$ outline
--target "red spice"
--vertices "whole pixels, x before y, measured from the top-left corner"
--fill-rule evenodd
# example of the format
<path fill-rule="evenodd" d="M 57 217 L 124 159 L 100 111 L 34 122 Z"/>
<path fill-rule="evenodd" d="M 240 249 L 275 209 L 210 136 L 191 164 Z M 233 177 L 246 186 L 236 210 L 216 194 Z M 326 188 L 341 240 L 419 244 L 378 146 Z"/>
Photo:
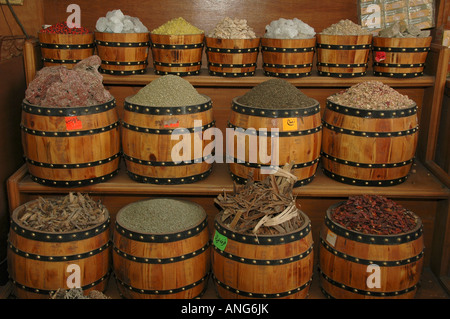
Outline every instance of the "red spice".
<path fill-rule="evenodd" d="M 410 231 L 416 227 L 416 219 L 411 212 L 393 201 L 381 196 L 364 195 L 362 196 L 352 196 L 343 204 L 335 208 L 331 213 L 331 219 L 348 229 L 367 234 L 384 235 L 391 235 L 405 233 Z"/>
<path fill-rule="evenodd" d="M 56 24 L 41 30 L 39 31 L 43 33 L 62 34 L 86 34 L 91 33 L 89 32 L 91 31 L 86 28 L 82 27 L 78 28 L 69 28 L 66 22 L 63 22 Z"/>

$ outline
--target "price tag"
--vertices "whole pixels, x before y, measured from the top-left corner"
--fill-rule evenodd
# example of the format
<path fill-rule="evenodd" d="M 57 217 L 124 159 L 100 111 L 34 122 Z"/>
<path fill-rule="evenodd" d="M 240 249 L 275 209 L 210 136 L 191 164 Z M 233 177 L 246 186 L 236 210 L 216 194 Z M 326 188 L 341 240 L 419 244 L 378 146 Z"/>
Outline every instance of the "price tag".
<path fill-rule="evenodd" d="M 286 131 L 290 131 L 297 130 L 297 118 L 286 118 L 284 119 L 283 120 L 283 130 Z"/>
<path fill-rule="evenodd" d="M 71 117 L 65 117 L 66 127 L 67 130 L 77 130 L 82 129 L 82 122 L 75 116 Z"/>
<path fill-rule="evenodd" d="M 221 234 L 216 230 L 213 241 L 213 245 L 217 247 L 219 249 L 223 251 L 225 248 L 227 244 L 228 239 L 227 238 L 227 237 Z"/>
<path fill-rule="evenodd" d="M 329 230 L 327 232 L 326 240 L 330 245 L 334 247 L 336 242 L 337 235 Z"/>
<path fill-rule="evenodd" d="M 380 62 L 385 60 L 386 58 L 386 52 L 381 51 L 377 51 L 379 52 L 376 52 L 376 54 L 375 58 L 376 62 Z"/>

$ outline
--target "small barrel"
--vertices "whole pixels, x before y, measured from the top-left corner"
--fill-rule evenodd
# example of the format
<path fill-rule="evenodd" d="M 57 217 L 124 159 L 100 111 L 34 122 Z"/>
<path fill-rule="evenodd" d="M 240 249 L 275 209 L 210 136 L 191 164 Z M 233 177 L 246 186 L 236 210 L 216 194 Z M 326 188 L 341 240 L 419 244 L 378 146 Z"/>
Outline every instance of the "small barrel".
<path fill-rule="evenodd" d="M 177 231 L 168 233 L 156 232 L 151 233 L 133 229 L 125 224 L 121 219 L 126 210 L 131 209 L 136 205 L 142 205 L 145 201 L 128 204 L 118 212 L 116 220 L 113 238 L 113 266 L 118 288 L 122 296 L 128 299 L 191 299 L 201 297 L 206 290 L 210 268 L 210 246 L 206 212 L 198 205 L 192 202 L 182 201 L 198 207 L 203 212 L 203 216 L 197 224 L 195 220 L 189 221 L 192 225 L 188 227 L 179 227 Z M 173 217 L 184 212 L 176 211 Z M 159 201 L 164 199 L 155 199 L 146 201 Z M 156 220 L 164 223 L 164 218 Z"/>
<path fill-rule="evenodd" d="M 261 49 L 263 61 L 263 69 L 265 75 L 286 78 L 294 78 L 310 76 L 313 64 L 313 60 L 316 42 L 316 37 L 309 39 L 283 39 L 261 38 Z"/>
<path fill-rule="evenodd" d="M 372 39 L 372 35 L 353 35 L 349 36 L 345 35 L 331 35 L 317 34 L 317 67 L 319 75 L 324 76 L 336 77 L 343 78 L 358 77 L 366 75 L 369 55 L 371 50 Z"/>
<path fill-rule="evenodd" d="M 432 37 L 418 38 L 393 38 L 373 37 L 373 68 L 375 76 L 382 76 L 398 78 L 409 78 L 422 76 L 427 56 L 430 48 Z"/>
<path fill-rule="evenodd" d="M 259 182 L 270 174 L 270 169 L 274 166 L 281 166 L 292 163 L 294 164 L 292 173 L 298 178 L 293 187 L 306 185 L 313 180 L 317 169 L 320 156 L 322 133 L 322 127 L 319 103 L 306 108 L 270 109 L 245 106 L 238 102 L 239 96 L 233 99 L 228 127 L 234 134 L 227 133 L 227 160 L 232 178 L 240 184 L 245 183 L 250 173 L 254 174 L 252 179 Z"/>
<path fill-rule="evenodd" d="M 418 138 L 418 126 L 417 105 L 408 108 L 396 110 L 367 110 L 339 105 L 328 100 L 323 117 L 323 126 L 321 160 L 325 175 L 342 183 L 361 186 L 390 186 L 402 183 L 407 179 L 415 156 Z"/>
<path fill-rule="evenodd" d="M 22 104 L 22 117 L 21 121 L 22 141 L 26 163 L 32 179 L 42 185 L 61 187 L 74 187 L 90 185 L 106 181 L 118 173 L 120 157 L 120 140 L 119 131 L 120 125 L 115 100 L 113 99 L 104 104 L 85 107 L 73 107 L 57 108 L 33 105 L 24 100 Z"/>
<path fill-rule="evenodd" d="M 183 184 L 196 182 L 207 177 L 211 173 L 213 160 L 212 149 L 204 152 L 206 146 L 211 142 L 200 137 L 208 129 L 214 127 L 215 123 L 213 116 L 212 103 L 209 97 L 205 104 L 174 107 L 154 107 L 138 105 L 131 103 L 126 98 L 124 104 L 124 113 L 122 125 L 122 141 L 123 153 L 129 177 L 134 180 L 142 183 L 161 184 Z M 177 134 L 178 138 L 172 139 L 172 134 Z"/>
<path fill-rule="evenodd" d="M 40 48 L 44 66 L 50 66 L 63 65 L 70 69 L 72 69 L 74 65 L 82 60 L 91 56 L 94 54 L 95 47 L 94 40 L 94 33 L 80 34 L 60 34 L 39 32 L 38 35 Z"/>
<path fill-rule="evenodd" d="M 255 71 L 257 66 L 257 59 L 259 51 L 260 42 L 260 38 L 248 39 L 225 39 L 206 37 L 206 51 L 208 62 L 208 69 L 210 75 L 226 77 L 243 77 L 255 75 Z"/>
<path fill-rule="evenodd" d="M 125 75 L 142 74 L 146 72 L 148 64 L 148 59 L 150 40 L 149 32 L 137 33 L 117 33 L 99 32 L 95 31 L 95 41 L 98 54 L 102 61 L 99 70 L 102 73 L 116 75 Z"/>
<path fill-rule="evenodd" d="M 14 210 L 11 217 L 11 225 L 8 240 L 8 271 L 14 285 L 13 295 L 21 299 L 46 299 L 60 288 L 68 289 L 67 280 L 71 281 L 69 277 L 73 272 L 73 268 L 67 268 L 71 265 L 79 265 L 81 281 L 80 285 L 86 294 L 91 290 L 103 291 L 106 289 L 110 270 L 110 233 L 109 226 L 110 222 L 109 213 L 103 223 L 83 230 L 61 233 L 42 232 L 22 225 L 19 220 L 25 212 L 25 203 Z"/>
<path fill-rule="evenodd" d="M 214 244 L 212 255 L 212 263 L 213 277 L 219 297 L 225 299 L 246 299 L 251 298 L 266 299 L 302 299 L 307 297 L 313 274 L 313 242 L 309 218 L 304 213 L 300 212 L 306 221 L 302 227 L 290 233 L 277 235 L 250 235 L 237 233 L 225 226 L 221 221 L 221 212 L 215 217 L 215 237 L 221 245 Z"/>
<path fill-rule="evenodd" d="M 320 232 L 319 265 L 319 272 L 321 289 L 328 298 L 345 299 L 410 299 L 414 298 L 421 275 L 423 266 L 424 244 L 421 219 L 417 217 L 417 225 L 412 231 L 396 235 L 374 235 L 361 233 L 347 229 L 332 220 L 331 215 L 332 210 L 343 203 L 338 203 L 327 210 L 325 221 Z M 379 275 L 380 288 L 373 287 L 373 280 L 368 276 Z M 371 265 L 376 265 L 380 267 L 379 274 L 367 267 Z"/>
<path fill-rule="evenodd" d="M 199 75 L 202 63 L 202 58 L 205 34 L 179 35 L 163 35 L 150 33 L 151 47 L 155 72 L 158 75 L 174 74 L 180 76 Z"/>

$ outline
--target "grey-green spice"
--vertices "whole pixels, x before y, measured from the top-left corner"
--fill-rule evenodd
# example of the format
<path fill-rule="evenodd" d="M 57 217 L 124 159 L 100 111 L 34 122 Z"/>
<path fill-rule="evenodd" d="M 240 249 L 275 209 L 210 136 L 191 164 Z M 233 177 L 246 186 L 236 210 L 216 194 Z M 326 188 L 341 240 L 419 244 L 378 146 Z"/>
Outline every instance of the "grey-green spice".
<path fill-rule="evenodd" d="M 198 93 L 196 89 L 186 80 L 176 75 L 169 74 L 162 76 L 151 82 L 144 87 L 137 93 L 133 96 L 127 98 L 127 101 L 131 103 L 145 106 L 164 107 L 170 107 L 194 105 L 202 104 L 208 102 L 208 98 Z"/>
<path fill-rule="evenodd" d="M 283 79 L 271 79 L 257 85 L 245 94 L 237 99 L 237 102 L 244 105 L 252 107 L 272 109 L 301 108 L 309 107 L 318 103 L 317 101 L 307 96 L 289 82 Z"/>
<path fill-rule="evenodd" d="M 170 199 L 150 199 L 152 200 L 140 201 L 128 205 L 122 209 L 118 215 L 117 220 L 120 225 L 130 230 L 142 233 L 157 234 L 176 233 L 197 226 L 206 216 L 204 209 L 199 205 L 193 202 Z"/>

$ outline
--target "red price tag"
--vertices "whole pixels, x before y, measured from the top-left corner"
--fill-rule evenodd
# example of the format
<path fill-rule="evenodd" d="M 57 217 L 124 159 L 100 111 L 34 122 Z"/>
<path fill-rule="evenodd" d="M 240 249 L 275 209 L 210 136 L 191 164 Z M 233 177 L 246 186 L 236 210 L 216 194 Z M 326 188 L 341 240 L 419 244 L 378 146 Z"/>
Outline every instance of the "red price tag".
<path fill-rule="evenodd" d="M 75 116 L 71 117 L 65 117 L 66 127 L 66 129 L 70 131 L 71 130 L 77 130 L 82 128 L 82 122 Z"/>
<path fill-rule="evenodd" d="M 386 58 L 386 52 L 385 52 L 379 51 L 381 52 L 376 52 L 376 54 L 375 58 L 376 62 L 380 62 L 385 60 Z"/>

